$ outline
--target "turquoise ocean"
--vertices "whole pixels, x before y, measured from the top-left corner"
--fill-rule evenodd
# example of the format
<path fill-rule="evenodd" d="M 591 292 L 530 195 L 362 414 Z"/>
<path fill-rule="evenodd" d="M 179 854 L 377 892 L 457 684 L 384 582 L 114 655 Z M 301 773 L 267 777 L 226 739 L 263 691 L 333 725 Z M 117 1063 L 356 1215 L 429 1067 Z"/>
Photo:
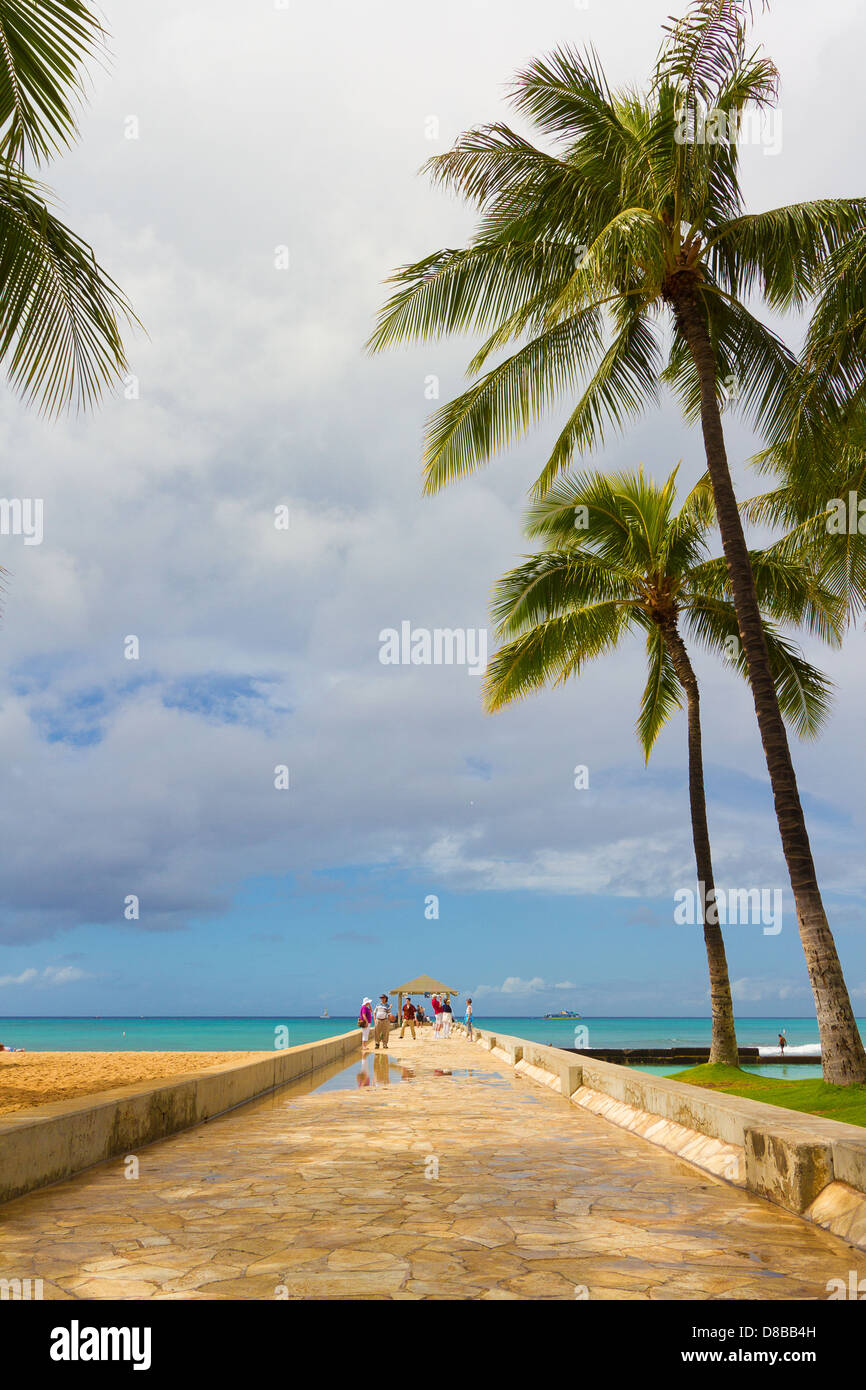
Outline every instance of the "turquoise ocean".
<path fill-rule="evenodd" d="M 345 1032 L 355 1026 L 355 1016 L 329 1018 L 289 1017 L 24 1017 L 4 1016 L 0 1018 L 0 1042 L 8 1046 L 40 1051 L 196 1051 L 271 1050 L 278 1035 L 282 1044 L 292 1046 Z M 584 1017 L 578 1020 L 545 1020 L 536 1016 L 488 1016 L 478 1009 L 474 1020 L 479 1027 L 562 1047 L 658 1047 L 709 1045 L 712 1020 L 698 1017 Z M 819 1042 L 815 1017 L 737 1018 L 737 1035 L 741 1046 L 775 1046 L 780 1029 L 785 1031 L 790 1046 Z M 866 1020 L 860 1020 L 860 1029 L 866 1037 Z M 275 1031 L 288 1028 L 288 1038 Z M 462 1006 L 458 1005 L 456 1017 L 462 1017 Z"/>

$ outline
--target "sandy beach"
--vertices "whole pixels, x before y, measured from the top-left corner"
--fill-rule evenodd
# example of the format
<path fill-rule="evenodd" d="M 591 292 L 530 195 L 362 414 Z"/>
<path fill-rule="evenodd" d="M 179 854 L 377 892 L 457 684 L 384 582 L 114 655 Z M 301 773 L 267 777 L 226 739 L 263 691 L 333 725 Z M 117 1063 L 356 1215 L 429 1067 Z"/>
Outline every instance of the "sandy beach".
<path fill-rule="evenodd" d="M 241 1061 L 256 1054 L 249 1052 L 41 1052 L 7 1053 L 0 1053 L 0 1115 L 54 1101 L 77 1098 L 141 1081 L 157 1080 L 218 1065 Z"/>

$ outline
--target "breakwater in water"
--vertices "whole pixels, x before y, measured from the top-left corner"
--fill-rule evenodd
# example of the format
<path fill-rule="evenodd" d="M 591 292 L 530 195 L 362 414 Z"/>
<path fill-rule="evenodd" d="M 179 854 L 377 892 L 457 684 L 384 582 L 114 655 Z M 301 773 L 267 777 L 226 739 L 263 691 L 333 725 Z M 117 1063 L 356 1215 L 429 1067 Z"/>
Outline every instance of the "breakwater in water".
<path fill-rule="evenodd" d="M 652 1048 L 563 1048 L 563 1050 L 609 1062 L 640 1067 L 648 1065 L 661 1066 L 665 1065 L 690 1067 L 709 1063 L 709 1048 L 672 1048 L 668 1049 Z M 764 1059 L 767 1051 L 757 1048 L 739 1047 L 738 1052 L 740 1065 L 759 1066 Z M 786 1051 L 784 1058 L 785 1064 L 804 1065 L 815 1069 L 816 1057 L 810 1052 L 798 1052 L 790 1053 Z M 779 1056 L 777 1051 L 773 1056 L 777 1060 Z"/>

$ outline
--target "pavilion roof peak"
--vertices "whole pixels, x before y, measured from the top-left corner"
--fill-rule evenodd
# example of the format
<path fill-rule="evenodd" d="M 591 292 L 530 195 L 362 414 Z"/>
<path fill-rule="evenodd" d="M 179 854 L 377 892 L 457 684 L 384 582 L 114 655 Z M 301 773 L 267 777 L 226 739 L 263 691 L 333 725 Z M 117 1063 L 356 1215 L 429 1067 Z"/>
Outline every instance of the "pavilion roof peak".
<path fill-rule="evenodd" d="M 428 975 L 421 975 L 407 983 L 392 989 L 390 994 L 421 994 L 444 993 L 456 995 L 461 992 Z"/>

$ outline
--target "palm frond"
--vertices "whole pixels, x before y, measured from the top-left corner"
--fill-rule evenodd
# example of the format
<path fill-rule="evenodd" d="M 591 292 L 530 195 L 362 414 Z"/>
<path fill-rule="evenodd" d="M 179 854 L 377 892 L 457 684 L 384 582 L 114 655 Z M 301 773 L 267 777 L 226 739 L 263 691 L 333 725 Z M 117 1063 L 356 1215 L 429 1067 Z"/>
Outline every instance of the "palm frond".
<path fill-rule="evenodd" d="M 510 91 L 516 109 L 547 134 L 574 141 L 587 136 L 602 136 L 609 147 L 629 141 L 629 133 L 621 125 L 614 110 L 613 97 L 597 55 L 593 49 L 584 52 L 565 45 L 546 58 L 533 60 L 513 81 Z"/>
<path fill-rule="evenodd" d="M 606 422 L 621 430 L 650 403 L 657 403 L 662 359 L 658 336 L 652 323 L 638 313 L 632 313 L 606 350 L 558 438 L 547 464 L 534 485 L 533 494 L 538 499 L 548 492 L 557 477 L 570 463 L 575 453 L 585 454 L 591 452 L 601 440 Z"/>
<path fill-rule="evenodd" d="M 804 408 L 815 404 L 825 412 L 832 407 L 838 416 L 866 398 L 866 232 L 860 230 L 853 234 L 846 243 L 828 256 L 823 271 L 817 304 L 809 329 L 804 352 L 805 380 L 802 395 Z"/>
<path fill-rule="evenodd" d="M 86 406 L 98 399 L 104 388 L 127 369 L 117 318 L 136 321 L 122 291 L 97 263 L 90 247 L 51 213 L 44 202 L 45 190 L 24 175 L 7 170 L 5 178 L 0 177 L 0 356 L 13 386 L 26 401 L 37 403 L 45 413 L 53 414 L 70 405 Z"/>
<path fill-rule="evenodd" d="M 756 593 L 762 612 L 771 620 L 804 627 L 810 633 L 832 646 L 839 646 L 844 618 L 844 606 L 832 588 L 826 584 L 809 559 L 791 550 L 783 541 L 762 550 L 751 550 L 749 555 Z M 727 600 L 731 595 L 729 575 L 724 557 L 716 557 L 694 567 L 689 574 L 688 586 L 699 602 L 706 597 L 723 597 Z"/>
<path fill-rule="evenodd" d="M 390 282 L 398 286 L 379 313 L 376 327 L 368 342 L 368 350 L 373 353 L 403 342 L 434 339 L 447 334 L 483 331 L 524 308 L 526 300 L 543 293 L 542 304 L 546 309 L 559 284 L 565 284 L 574 266 L 574 248 L 567 243 L 507 242 L 475 244 L 463 249 L 446 248 L 396 271 Z"/>
<path fill-rule="evenodd" d="M 462 133 L 451 150 L 432 156 L 422 168 L 433 181 L 453 190 L 480 207 L 493 198 L 510 193 L 526 199 L 539 193 L 550 194 L 552 184 L 573 179 L 573 170 L 554 155 L 541 150 L 502 123 L 493 123 Z"/>
<path fill-rule="evenodd" d="M 589 472 L 567 475 L 556 484 L 528 510 L 526 526 L 528 536 L 541 537 L 556 545 L 574 543 L 576 538 L 583 549 L 590 549 L 609 563 L 640 573 L 652 564 L 658 535 L 665 522 L 665 501 L 659 499 L 659 488 L 641 474 Z M 648 532 L 644 518 L 647 513 L 653 516 L 653 524 Z"/>
<path fill-rule="evenodd" d="M 435 412 L 428 423 L 425 457 L 425 491 L 432 493 L 454 479 L 473 472 L 541 416 L 561 391 L 574 384 L 601 338 L 602 326 L 598 306 L 592 306 L 535 338 L 476 382 L 470 389 Z"/>
<path fill-rule="evenodd" d="M 499 649 L 488 664 L 484 685 L 483 697 L 485 708 L 492 712 L 549 684 L 559 685 L 579 672 L 590 662 L 616 646 L 630 623 L 629 610 L 616 601 L 604 601 L 537 624 L 529 631 Z"/>
<path fill-rule="evenodd" d="M 0 0 L 0 157 L 11 162 L 19 161 L 26 152 L 39 164 L 76 139 L 75 106 L 83 94 L 82 65 L 103 47 L 104 30 L 91 9 L 79 0 Z"/>
<path fill-rule="evenodd" d="M 829 678 L 805 659 L 797 646 L 765 619 L 764 630 L 770 666 L 782 714 L 800 738 L 814 738 L 830 714 L 833 686 Z M 737 615 L 732 601 L 706 596 L 695 597 L 683 611 L 683 624 L 694 640 L 716 655 L 748 681 L 748 669 L 745 653 L 740 642 Z"/>
<path fill-rule="evenodd" d="M 866 198 L 827 199 L 777 208 L 764 213 L 745 215 L 717 226 L 707 248 L 711 264 L 717 272 L 724 272 L 723 282 L 731 293 L 739 297 L 758 289 L 771 307 L 778 309 L 802 308 L 816 292 L 826 271 L 827 258 L 846 245 L 852 234 L 866 227 Z"/>
<path fill-rule="evenodd" d="M 653 627 L 647 637 L 647 653 L 648 671 L 647 682 L 642 695 L 636 730 L 647 762 L 663 726 L 682 706 L 682 691 L 669 653 L 659 627 Z"/>
<path fill-rule="evenodd" d="M 585 547 L 577 545 L 569 548 L 545 550 L 503 575 L 494 587 L 490 611 L 499 637 L 514 637 L 545 618 L 589 606 L 604 600 L 617 600 L 625 604 L 634 593 L 634 576 L 622 565 L 593 553 Z"/>
<path fill-rule="evenodd" d="M 666 36 L 658 58 L 655 81 L 674 83 L 683 91 L 687 102 L 700 102 L 712 108 L 733 73 L 742 67 L 746 52 L 747 23 L 753 16 L 751 0 L 692 0 L 686 14 L 665 27 Z M 778 78 L 774 68 L 767 76 L 761 99 L 768 102 L 774 100 L 777 93 Z"/>

